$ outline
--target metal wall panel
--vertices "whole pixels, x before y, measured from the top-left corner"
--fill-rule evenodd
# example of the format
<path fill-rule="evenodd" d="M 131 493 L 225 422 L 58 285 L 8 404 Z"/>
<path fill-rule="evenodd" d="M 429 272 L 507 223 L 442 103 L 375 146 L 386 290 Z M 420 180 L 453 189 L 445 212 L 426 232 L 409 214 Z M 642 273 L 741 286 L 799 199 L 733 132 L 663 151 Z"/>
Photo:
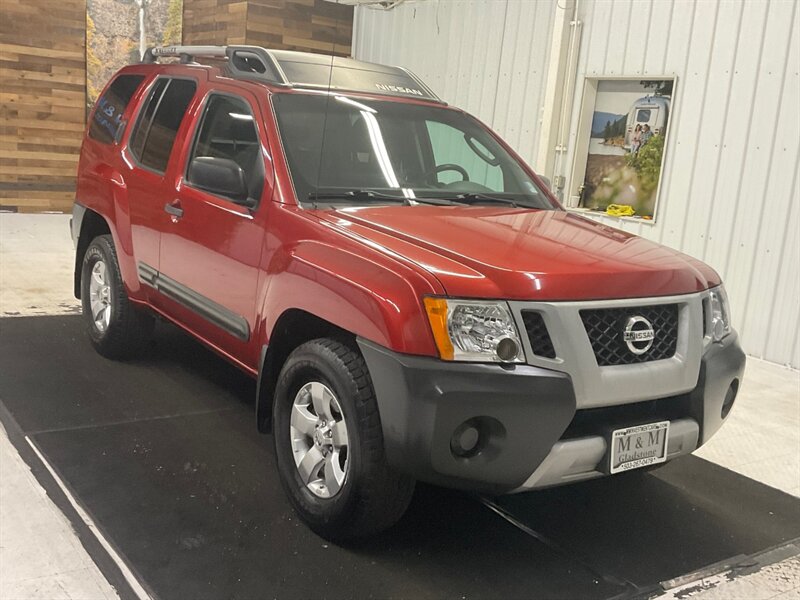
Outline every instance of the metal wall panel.
<path fill-rule="evenodd" d="M 583 24 L 569 147 L 562 174 L 569 177 L 585 77 L 600 76 L 677 75 L 678 81 L 657 217 L 654 224 L 595 217 L 610 224 L 671 246 L 709 263 L 721 273 L 731 298 L 735 323 L 749 354 L 800 369 L 800 193 L 800 9 L 797 2 L 782 0 L 702 0 L 582 0 L 579 17 Z M 478 116 L 504 137 L 531 164 L 538 153 L 540 117 L 549 62 L 555 2 L 484 0 L 458 1 L 408 2 L 391 11 L 357 8 L 353 53 L 360 59 L 404 65 L 416 72 L 445 100 Z"/>
<path fill-rule="evenodd" d="M 421 78 L 443 99 L 469 112 L 501 133 L 504 139 L 528 160 L 538 151 L 538 132 L 549 58 L 554 2 L 460 0 L 456 2 L 418 2 L 403 4 L 389 11 L 363 7 L 357 7 L 354 28 L 353 53 L 356 58 L 382 63 L 400 65 L 410 69 Z"/>

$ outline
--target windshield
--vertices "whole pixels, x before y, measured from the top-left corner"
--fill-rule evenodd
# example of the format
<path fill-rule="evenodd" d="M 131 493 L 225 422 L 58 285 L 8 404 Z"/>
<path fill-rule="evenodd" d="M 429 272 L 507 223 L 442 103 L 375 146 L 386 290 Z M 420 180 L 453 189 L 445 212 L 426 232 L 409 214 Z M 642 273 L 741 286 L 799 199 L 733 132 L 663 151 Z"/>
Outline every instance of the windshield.
<path fill-rule="evenodd" d="M 272 98 L 298 200 L 302 204 L 334 203 L 358 204 L 403 201 L 409 205 L 416 202 L 477 204 L 498 203 L 531 208 L 552 209 L 553 205 L 520 166 L 477 121 L 461 112 L 432 106 L 322 94 L 276 94 Z"/>

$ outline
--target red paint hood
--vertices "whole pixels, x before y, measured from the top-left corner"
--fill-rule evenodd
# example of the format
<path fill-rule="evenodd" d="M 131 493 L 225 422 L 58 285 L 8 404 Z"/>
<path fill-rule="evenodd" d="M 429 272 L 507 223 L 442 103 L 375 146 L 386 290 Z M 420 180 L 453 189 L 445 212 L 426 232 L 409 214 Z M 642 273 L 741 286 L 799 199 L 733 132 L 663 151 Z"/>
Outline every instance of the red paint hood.
<path fill-rule="evenodd" d="M 382 206 L 354 208 L 317 212 L 319 217 L 347 230 L 389 253 L 410 260 L 434 275 L 450 296 L 459 297 L 546 300 L 583 300 L 659 296 L 697 292 L 721 283 L 718 275 L 705 264 L 679 252 L 568 212 L 490 207 Z"/>

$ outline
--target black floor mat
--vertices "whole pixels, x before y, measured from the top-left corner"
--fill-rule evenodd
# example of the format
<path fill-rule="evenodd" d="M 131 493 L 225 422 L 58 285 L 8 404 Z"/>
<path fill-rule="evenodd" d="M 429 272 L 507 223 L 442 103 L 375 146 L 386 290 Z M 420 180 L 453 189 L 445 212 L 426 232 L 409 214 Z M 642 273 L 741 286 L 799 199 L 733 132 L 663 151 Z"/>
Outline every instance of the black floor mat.
<path fill-rule="evenodd" d="M 686 457 L 650 474 L 634 474 L 558 489 L 497 499 L 498 506 L 524 525 L 516 528 L 472 496 L 421 485 L 408 513 L 393 529 L 372 540 L 344 548 L 323 541 L 299 522 L 284 498 L 275 470 L 270 437 L 256 434 L 253 413 L 254 382 L 173 328 L 162 325 L 147 359 L 117 364 L 95 355 L 83 333 L 80 317 L 41 317 L 0 320 L 0 400 L 151 589 L 161 598 L 372 597 L 437 598 L 602 598 L 648 586 L 738 554 L 754 553 L 800 535 L 800 501 L 697 458 Z"/>

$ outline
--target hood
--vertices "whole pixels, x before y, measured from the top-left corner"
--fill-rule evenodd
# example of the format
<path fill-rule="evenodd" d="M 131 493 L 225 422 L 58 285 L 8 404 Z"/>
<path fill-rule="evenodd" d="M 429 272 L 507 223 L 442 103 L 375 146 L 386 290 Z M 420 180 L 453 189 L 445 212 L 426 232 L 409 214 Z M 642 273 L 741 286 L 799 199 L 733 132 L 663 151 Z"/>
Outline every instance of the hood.
<path fill-rule="evenodd" d="M 410 260 L 431 273 L 439 280 L 449 296 L 460 297 L 530 300 L 582 300 L 661 296 L 698 292 L 720 283 L 718 275 L 705 264 L 679 252 L 630 234 L 565 211 L 489 207 L 431 206 L 418 205 L 414 207 L 400 206 L 361 207 L 316 212 L 319 217 L 362 238 L 386 252 Z"/>

